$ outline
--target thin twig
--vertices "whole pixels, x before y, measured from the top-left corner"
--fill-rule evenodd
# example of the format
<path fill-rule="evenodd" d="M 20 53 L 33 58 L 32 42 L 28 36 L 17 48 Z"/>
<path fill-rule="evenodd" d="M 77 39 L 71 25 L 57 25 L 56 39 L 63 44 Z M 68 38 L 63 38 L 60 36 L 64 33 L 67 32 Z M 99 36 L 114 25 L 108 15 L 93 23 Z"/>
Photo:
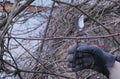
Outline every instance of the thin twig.
<path fill-rule="evenodd" d="M 46 38 L 47 32 L 50 22 L 52 15 L 53 10 L 55 5 L 55 2 L 53 2 L 51 12 L 50 10 L 50 14 L 48 20 L 48 21 L 43 34 L 44 34 L 43 37 L 44 38 Z M 41 44 L 39 48 L 39 52 L 42 52 L 44 44 L 45 41 L 43 40 L 42 39 Z"/>
<path fill-rule="evenodd" d="M 23 79 L 21 75 L 17 64 L 14 58 L 11 53 L 7 48 L 8 47 L 4 46 L 7 50 L 7 51 L 11 57 L 16 67 L 17 73 L 15 74 L 18 74 L 19 78 L 22 79 Z"/>

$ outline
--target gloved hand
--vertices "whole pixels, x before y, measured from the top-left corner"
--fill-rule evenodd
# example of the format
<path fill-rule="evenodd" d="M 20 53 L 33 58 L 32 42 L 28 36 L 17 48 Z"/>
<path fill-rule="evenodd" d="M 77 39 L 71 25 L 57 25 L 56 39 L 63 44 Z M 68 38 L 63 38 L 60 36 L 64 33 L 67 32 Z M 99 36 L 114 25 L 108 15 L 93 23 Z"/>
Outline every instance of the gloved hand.
<path fill-rule="evenodd" d="M 73 71 L 77 71 L 85 69 L 92 69 L 99 72 L 103 74 L 107 77 L 109 77 L 109 72 L 107 68 L 108 67 L 112 67 L 116 59 L 116 56 L 115 56 L 104 51 L 99 47 L 95 46 L 85 45 L 83 46 L 78 46 L 80 47 L 75 46 L 71 46 L 68 50 L 68 58 L 67 56 L 68 62 L 68 67 L 72 68 Z M 76 60 L 75 61 L 73 60 L 74 58 L 74 56 Z M 73 54 L 76 52 L 76 55 Z"/>

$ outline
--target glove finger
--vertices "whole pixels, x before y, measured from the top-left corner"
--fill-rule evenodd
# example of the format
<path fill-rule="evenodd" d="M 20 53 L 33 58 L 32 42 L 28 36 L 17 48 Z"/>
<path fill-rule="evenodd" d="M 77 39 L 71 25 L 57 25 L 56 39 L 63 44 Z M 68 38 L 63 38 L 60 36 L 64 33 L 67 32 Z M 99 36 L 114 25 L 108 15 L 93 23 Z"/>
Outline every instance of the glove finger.
<path fill-rule="evenodd" d="M 77 56 L 75 56 L 79 58 L 83 57 L 83 53 L 79 52 L 77 52 Z"/>
<path fill-rule="evenodd" d="M 78 67 L 81 71 L 81 69 L 90 68 L 93 63 L 94 65 L 94 60 L 93 59 L 84 57 L 85 58 L 83 58 L 76 60 L 76 67 L 78 70 Z"/>
<path fill-rule="evenodd" d="M 89 62 L 89 61 L 92 57 L 90 54 L 86 53 L 81 53 L 81 56 L 80 57 L 76 57 L 76 64 L 90 63 Z"/>
<path fill-rule="evenodd" d="M 68 68 L 73 68 L 73 63 L 69 63 L 67 64 Z"/>
<path fill-rule="evenodd" d="M 77 52 L 78 51 L 82 53 L 92 53 L 95 47 L 96 46 L 85 45 L 87 46 L 80 46 L 77 48 Z"/>
<path fill-rule="evenodd" d="M 73 54 L 69 54 L 67 57 L 68 62 L 73 62 Z"/>
<path fill-rule="evenodd" d="M 94 59 L 92 58 L 83 58 L 83 64 L 84 68 L 89 68 L 93 67 L 94 63 Z"/>
<path fill-rule="evenodd" d="M 81 65 L 78 65 L 74 68 L 72 68 L 72 71 L 76 72 L 80 70 L 83 70 L 85 68 Z"/>
<path fill-rule="evenodd" d="M 79 46 L 77 49 L 77 51 L 81 52 L 81 53 L 85 51 L 86 49 L 87 51 L 87 46 Z"/>
<path fill-rule="evenodd" d="M 83 63 L 82 59 L 77 59 L 76 61 L 76 65 L 79 65 Z"/>
<path fill-rule="evenodd" d="M 68 54 L 72 54 L 76 51 L 77 47 L 78 46 L 72 45 L 74 46 L 70 46 L 68 49 Z"/>

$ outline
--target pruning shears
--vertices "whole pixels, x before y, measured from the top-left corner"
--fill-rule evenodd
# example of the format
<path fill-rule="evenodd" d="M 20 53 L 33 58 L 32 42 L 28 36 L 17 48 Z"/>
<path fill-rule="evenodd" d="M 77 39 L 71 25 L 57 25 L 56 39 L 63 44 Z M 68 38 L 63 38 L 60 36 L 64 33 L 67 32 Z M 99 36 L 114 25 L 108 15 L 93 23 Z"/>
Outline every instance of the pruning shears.
<path fill-rule="evenodd" d="M 89 37 L 90 35 L 86 32 L 84 30 L 85 26 L 84 25 L 84 15 L 79 16 L 81 17 L 77 16 L 75 16 L 75 26 L 77 27 L 78 31 L 78 32 L 76 36 L 77 37 L 82 36 L 80 37 L 86 36 L 84 37 Z M 101 39 L 97 40 L 99 39 L 96 39 L 97 43 L 98 44 L 91 44 L 89 39 L 86 39 L 82 40 L 77 40 L 76 43 L 87 44 L 87 45 L 100 46 L 104 46 L 104 45 Z M 94 41 L 95 41 L 95 40 L 94 39 Z"/>
<path fill-rule="evenodd" d="M 75 26 L 77 27 L 78 31 L 76 37 L 82 36 L 80 37 L 84 36 L 87 37 L 90 35 L 84 31 L 83 31 L 85 27 L 84 26 L 84 15 L 79 16 L 81 17 L 77 16 L 75 16 Z M 105 45 L 100 43 L 102 42 L 100 40 L 96 40 L 98 41 L 98 44 L 90 44 L 90 43 L 89 39 L 86 39 L 82 40 L 75 40 L 76 50 L 75 48 L 76 51 L 74 53 L 73 60 L 74 64 L 73 62 L 73 68 L 75 68 L 76 64 L 76 59 L 77 51 L 77 47 L 80 45 L 78 44 L 83 45 L 81 44 L 85 45 L 84 44 L 88 45 L 99 46 L 103 46 Z M 78 75 L 76 71 L 76 76 Z M 77 79 L 80 77 L 76 77 L 76 78 Z"/>

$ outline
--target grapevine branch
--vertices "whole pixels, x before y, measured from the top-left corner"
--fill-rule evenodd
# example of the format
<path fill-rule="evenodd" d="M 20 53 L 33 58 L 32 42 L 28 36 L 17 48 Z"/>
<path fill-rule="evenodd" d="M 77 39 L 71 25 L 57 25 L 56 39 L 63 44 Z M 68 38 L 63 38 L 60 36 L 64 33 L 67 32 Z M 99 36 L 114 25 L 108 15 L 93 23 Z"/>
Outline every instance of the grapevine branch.
<path fill-rule="evenodd" d="M 114 33 L 116 34 L 112 34 L 100 36 L 94 36 L 82 37 L 78 36 L 80 37 L 62 37 L 64 36 L 57 37 L 53 37 L 39 38 L 30 38 L 32 37 L 28 38 L 21 37 L 9 36 L 4 36 L 4 38 L 10 38 L 17 39 L 30 40 L 43 40 L 48 41 L 46 40 L 51 40 L 64 39 L 72 39 L 79 40 L 88 39 L 92 39 L 105 38 L 116 36 L 119 36 L 120 34 L 120 33 Z"/>

